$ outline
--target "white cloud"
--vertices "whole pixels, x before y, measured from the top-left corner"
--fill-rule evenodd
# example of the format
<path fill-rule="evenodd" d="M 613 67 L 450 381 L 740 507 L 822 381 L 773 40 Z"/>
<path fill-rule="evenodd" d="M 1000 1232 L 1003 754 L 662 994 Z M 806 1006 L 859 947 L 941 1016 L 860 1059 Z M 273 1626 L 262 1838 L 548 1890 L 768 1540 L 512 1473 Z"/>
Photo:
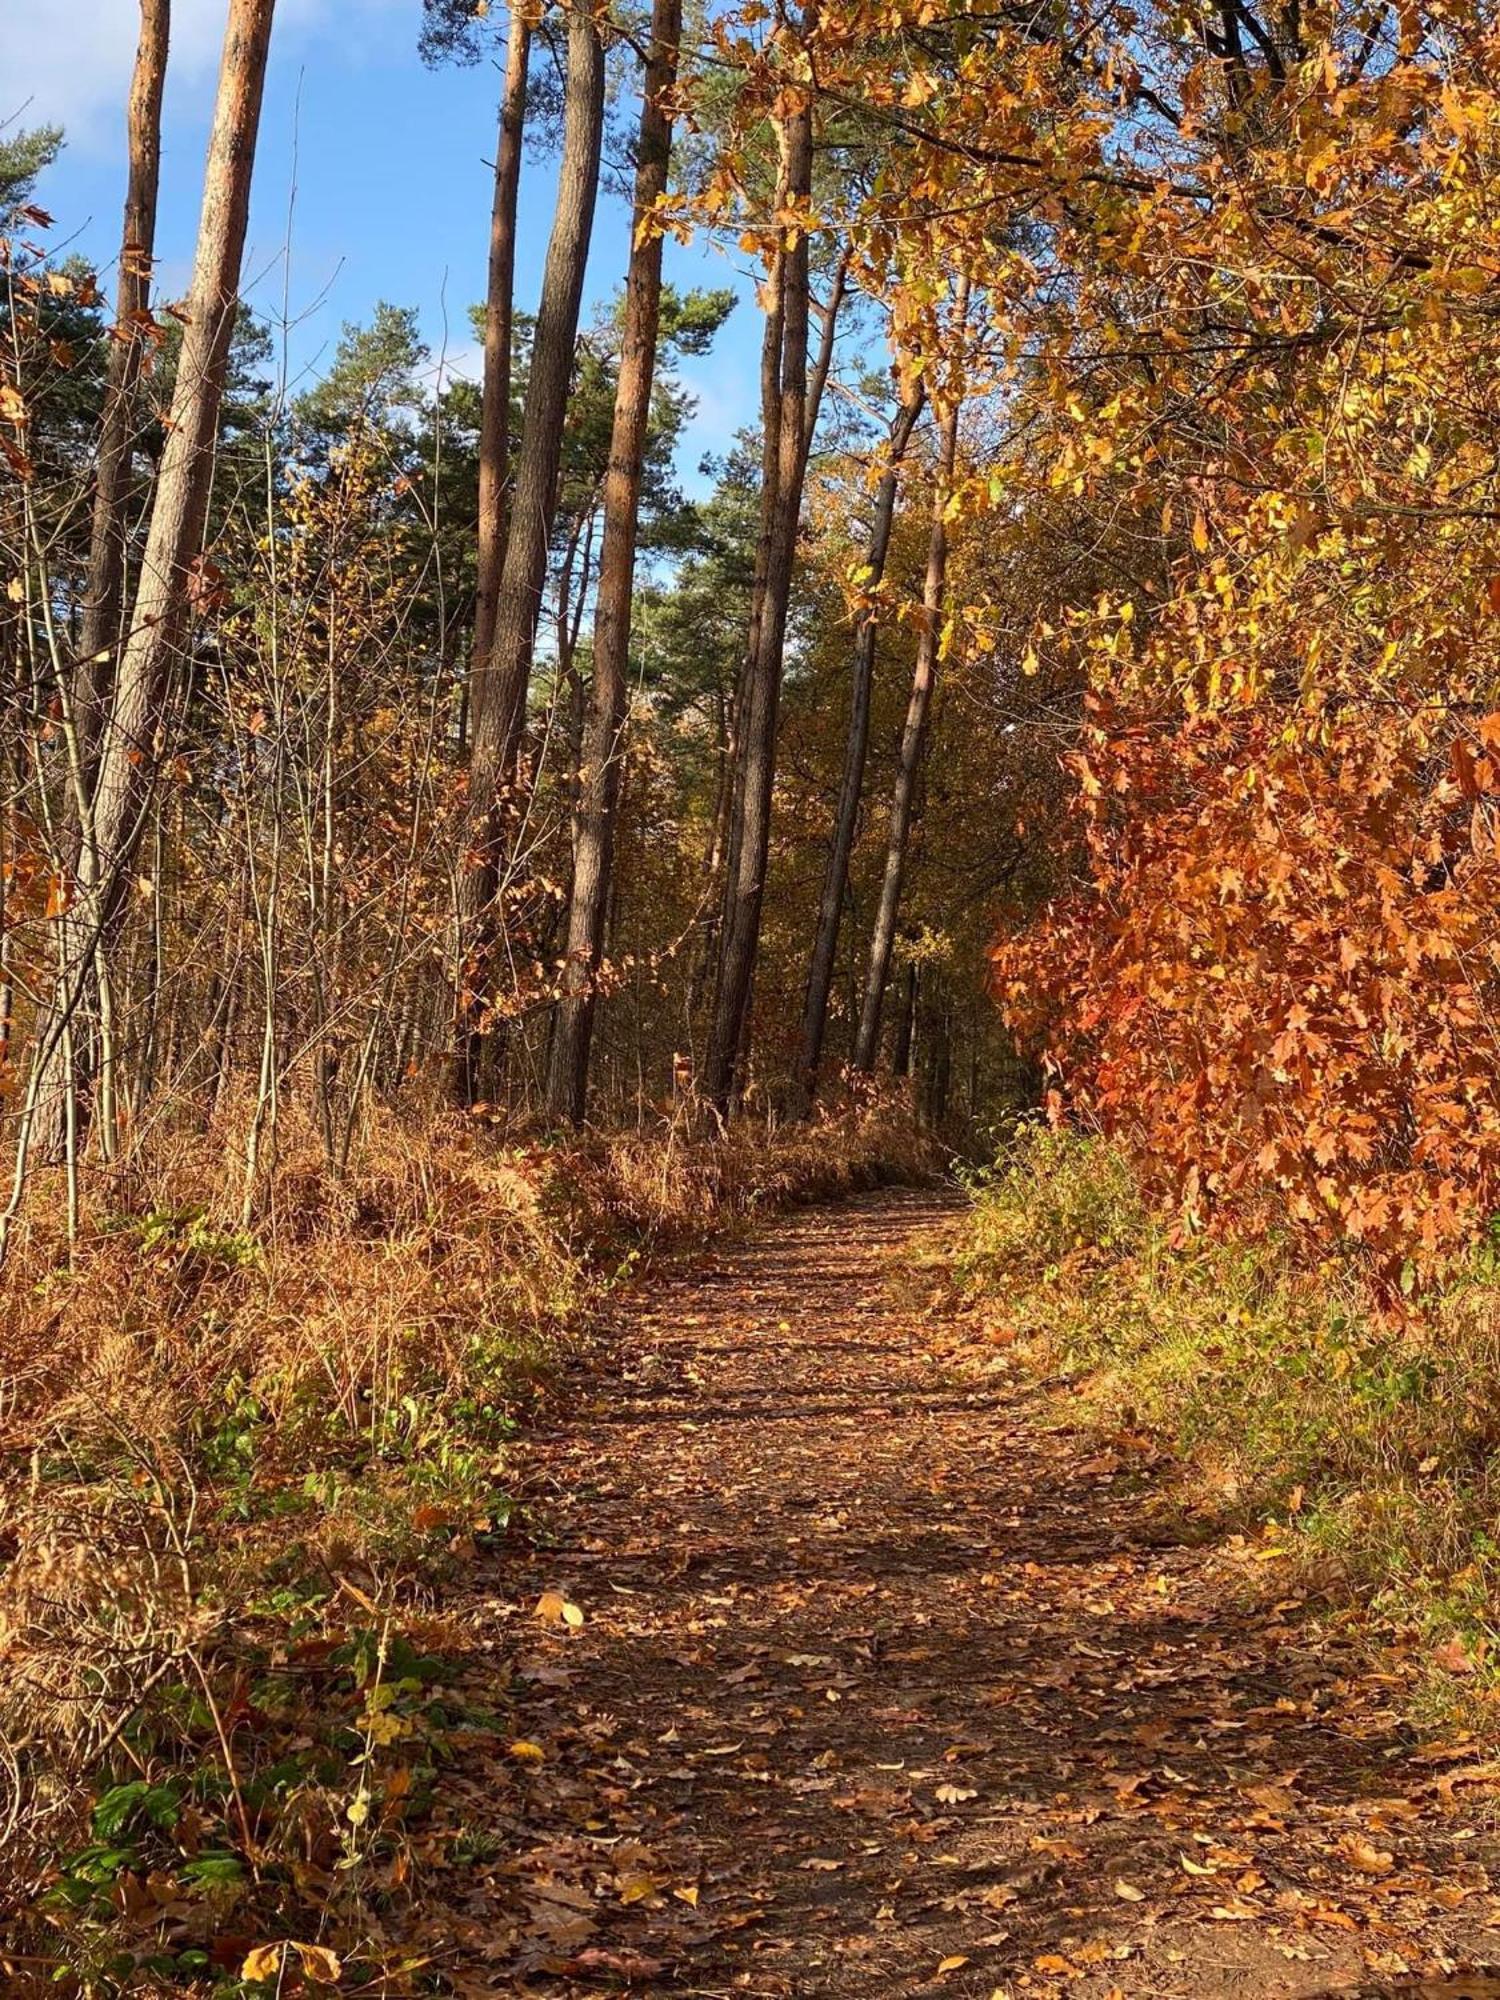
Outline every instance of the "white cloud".
<path fill-rule="evenodd" d="M 439 346 L 434 351 L 429 372 L 433 388 L 459 378 L 475 384 L 482 384 L 484 368 L 484 350 L 482 342 L 473 340 L 455 341 L 451 339 L 446 348 Z"/>
<path fill-rule="evenodd" d="M 139 25 L 136 0 L 42 0 L 0 0 L 0 39 L 7 51 L 0 117 L 25 125 L 62 124 L 72 144 L 81 148 L 117 146 Z M 174 80 L 199 81 L 213 72 L 224 28 L 225 0 L 173 0 L 170 61 Z"/>
<path fill-rule="evenodd" d="M 113 152 L 120 146 L 126 96 L 139 30 L 138 0 L 0 0 L 0 45 L 6 52 L 0 80 L 0 124 L 60 124 L 74 149 L 90 153 Z M 168 75 L 169 102 L 174 108 L 195 101 L 205 104 L 216 73 L 226 17 L 226 0 L 173 0 Z M 338 0 L 280 0 L 272 51 L 336 8 Z M 341 13 L 382 8 L 389 0 L 353 0 Z"/>

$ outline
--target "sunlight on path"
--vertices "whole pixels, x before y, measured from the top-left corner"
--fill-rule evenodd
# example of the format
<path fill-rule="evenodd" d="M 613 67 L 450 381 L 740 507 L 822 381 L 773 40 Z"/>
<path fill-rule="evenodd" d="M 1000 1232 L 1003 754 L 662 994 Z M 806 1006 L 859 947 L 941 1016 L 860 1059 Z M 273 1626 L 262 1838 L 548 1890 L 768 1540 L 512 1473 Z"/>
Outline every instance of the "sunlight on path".
<path fill-rule="evenodd" d="M 568 1428 L 529 1447 L 531 1499 L 552 1541 L 501 1568 L 479 1614 L 518 1673 L 513 1770 L 455 1776 L 444 1808 L 474 1831 L 476 1860 L 451 1937 L 461 1992 L 897 1995 L 1233 1996 L 1420 1991 L 1408 1978 L 1500 1961 L 1482 1778 L 1472 1752 L 1419 1749 L 1383 1705 L 1390 1695 L 1347 1647 L 1305 1627 L 1299 1603 L 1254 1603 L 1220 1551 L 1182 1545 L 1148 1472 L 1090 1437 L 1048 1426 L 1045 1394 L 959 1365 L 955 1323 L 923 1290 L 889 1285 L 890 1256 L 951 1221 L 954 1197 L 885 1192 L 790 1218 L 634 1295 L 624 1314 L 618 1370 L 590 1376 L 561 1404 Z M 544 1589 L 582 1608 L 580 1629 L 532 1614 Z"/>

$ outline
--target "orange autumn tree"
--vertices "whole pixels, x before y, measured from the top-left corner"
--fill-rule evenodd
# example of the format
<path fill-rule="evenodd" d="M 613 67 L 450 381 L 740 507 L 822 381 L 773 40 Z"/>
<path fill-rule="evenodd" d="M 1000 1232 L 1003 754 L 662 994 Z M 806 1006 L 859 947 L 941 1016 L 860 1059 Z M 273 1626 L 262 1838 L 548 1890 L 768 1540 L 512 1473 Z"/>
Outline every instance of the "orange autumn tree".
<path fill-rule="evenodd" d="M 1077 861 L 1074 889 L 1007 929 L 994 969 L 1005 1017 L 1052 1071 L 1053 1102 L 1118 1133 L 1198 1217 L 1228 1200 L 1368 1245 L 1388 1267 L 1435 1262 L 1500 1204 L 1500 1104 L 1496 1097 L 1496 622 L 1500 609 L 1496 291 L 1497 37 L 1471 4 L 1133 7 L 971 16 L 921 0 L 885 0 L 825 14 L 808 60 L 824 97 L 882 134 L 881 168 L 840 219 L 855 238 L 857 281 L 891 301 L 910 352 L 930 352 L 951 275 L 972 276 L 1006 357 L 1004 443 L 960 498 L 997 544 L 1045 556 L 1059 502 L 1092 520 L 1091 554 L 1071 602 L 1047 605 L 1013 670 L 1094 690 L 1067 757 Z M 1056 762 L 1055 715 L 1033 753 Z"/>
<path fill-rule="evenodd" d="M 1494 37 L 1472 13 L 1386 16 L 1329 9 L 1295 64 L 1261 62 L 1238 97 L 1235 68 L 1217 55 L 1191 75 L 1196 166 L 1138 203 L 1128 234 L 1099 234 L 1067 329 L 1045 361 L 1053 483 L 1152 515 L 1170 564 L 1165 592 L 1125 587 L 1078 609 L 1062 641 L 1084 659 L 1096 695 L 1070 767 L 1085 840 L 1080 887 L 998 947 L 995 978 L 1007 1017 L 1054 1071 L 1055 1098 L 1124 1137 L 1196 1214 L 1225 1199 L 1261 1198 L 1308 1230 L 1360 1240 L 1390 1267 L 1433 1262 L 1500 1204 L 1500 1100 L 1495 1087 L 1500 841 L 1497 688 L 1496 340 L 1492 300 L 1500 263 L 1491 195 L 1500 122 Z"/>

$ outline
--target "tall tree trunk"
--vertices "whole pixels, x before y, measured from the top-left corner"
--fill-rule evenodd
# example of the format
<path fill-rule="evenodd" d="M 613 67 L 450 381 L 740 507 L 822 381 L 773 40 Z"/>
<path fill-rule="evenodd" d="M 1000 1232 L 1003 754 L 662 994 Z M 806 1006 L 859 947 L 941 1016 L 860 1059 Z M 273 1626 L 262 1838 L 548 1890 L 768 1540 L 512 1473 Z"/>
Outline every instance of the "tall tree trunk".
<path fill-rule="evenodd" d="M 566 410 L 600 170 L 605 77 L 603 48 L 589 0 L 574 0 L 569 22 L 563 137 L 556 209 L 544 272 L 492 640 L 488 656 L 473 677 L 468 838 L 458 877 L 458 991 L 453 1089 L 459 1102 L 471 1102 L 477 1081 L 490 977 L 507 794 L 515 780 L 556 503 Z"/>
<path fill-rule="evenodd" d="M 612 875 L 623 739 L 627 716 L 629 638 L 644 453 L 657 355 L 663 243 L 650 218 L 667 185 L 673 129 L 668 99 L 676 79 L 682 0 L 653 0 L 651 45 L 645 74 L 635 182 L 632 248 L 626 286 L 625 315 L 604 502 L 604 526 L 594 630 L 592 693 L 585 728 L 563 984 L 552 1043 L 547 1102 L 552 1118 L 580 1124 L 585 1116 L 598 969 L 603 951 Z"/>
<path fill-rule="evenodd" d="M 514 275 L 518 196 L 522 158 L 531 29 L 520 4 L 512 4 L 495 167 L 486 301 L 482 403 L 479 449 L 476 598 L 472 672 L 480 674 L 492 646 L 505 543 L 511 385 Z"/>
<path fill-rule="evenodd" d="M 855 1068 L 872 1072 L 878 1051 L 882 1015 L 894 941 L 916 789 L 925 746 L 940 647 L 947 562 L 946 510 L 956 461 L 960 398 L 953 390 L 940 418 L 940 460 L 933 494 L 928 553 L 922 600 L 922 620 L 891 805 L 885 872 L 875 918 L 855 1054 Z M 961 285 L 958 318 L 961 326 L 967 290 Z"/>
<path fill-rule="evenodd" d="M 88 573 L 81 627 L 77 711 L 82 769 L 90 775 L 119 647 L 126 574 L 131 459 L 150 306 L 161 148 L 161 109 L 170 31 L 170 0 L 141 0 L 139 40 L 130 90 L 127 123 L 128 172 L 118 273 L 115 322 L 109 353 L 97 460 Z"/>
<path fill-rule="evenodd" d="M 813 364 L 805 400 L 802 433 L 802 468 L 804 477 L 831 370 L 840 313 L 847 295 L 849 267 L 852 253 L 847 246 L 840 252 L 832 277 L 826 302 L 815 308 L 822 322 L 818 351 Z"/>
<path fill-rule="evenodd" d="M 39 1036 L 38 1142 L 48 1158 L 60 1152 L 70 1103 L 86 1111 L 92 1066 L 107 1062 L 70 1031 L 87 985 L 106 990 L 112 945 L 125 904 L 131 866 L 149 818 L 171 676 L 183 659 L 191 625 L 194 569 L 201 554 L 226 369 L 234 327 L 274 0 L 230 0 L 207 162 L 196 252 L 172 407 L 131 620 L 100 745 L 97 772 L 85 817 L 72 906 L 63 920 L 56 991 Z M 70 1044 L 75 1052 L 71 1075 L 63 1051 Z"/>
<path fill-rule="evenodd" d="M 911 1075 L 913 1049 L 919 993 L 919 967 L 914 958 L 906 965 L 900 1012 L 896 1026 L 891 1071 L 896 1078 L 905 1079 Z"/>
<path fill-rule="evenodd" d="M 704 1095 L 719 1115 L 726 1116 L 738 1085 L 759 936 L 768 853 L 778 711 L 786 626 L 807 456 L 809 292 L 807 236 L 794 226 L 778 254 L 773 312 L 779 307 L 782 319 L 775 413 L 775 470 L 763 503 L 765 555 L 764 584 L 740 708 L 738 780 L 727 870 L 716 987 L 705 1062 Z M 788 114 L 780 130 L 786 205 L 805 208 L 811 192 L 813 102 L 809 95 Z"/>
<path fill-rule="evenodd" d="M 849 867 L 862 793 L 868 746 L 873 675 L 878 635 L 878 615 L 872 604 L 859 615 L 853 655 L 849 722 L 832 844 L 824 875 L 801 1026 L 796 1107 L 803 1116 L 812 1106 L 821 1059 Z M 898 408 L 888 446 L 886 465 L 878 489 L 866 554 L 866 590 L 875 591 L 883 575 L 891 537 L 901 465 L 925 397 L 920 378 Z"/>
<path fill-rule="evenodd" d="M 692 982 L 692 1012 L 710 974 L 718 973 L 724 917 L 724 881 L 735 873 L 745 824 L 741 807 L 744 772 L 738 753 L 748 688 L 755 673 L 771 544 L 777 527 L 777 497 L 782 488 L 780 449 L 782 405 L 781 374 L 785 312 L 783 251 L 779 251 L 767 286 L 772 302 L 766 314 L 760 369 L 762 426 L 760 515 L 745 652 L 728 706 L 728 724 L 724 738 L 729 753 L 720 772 L 707 868 L 706 898 L 712 907 Z M 831 366 L 838 316 L 847 291 L 848 250 L 841 254 L 823 313 L 820 346 L 803 404 L 800 457 L 797 475 L 799 502 L 814 433 Z M 784 166 L 778 193 L 778 207 L 784 205 L 787 189 Z"/>
<path fill-rule="evenodd" d="M 696 1012 L 697 999 L 712 977 L 717 985 L 720 974 L 726 884 L 736 868 L 742 822 L 740 811 L 742 780 L 740 746 L 746 696 L 757 656 L 776 499 L 781 395 L 781 364 L 784 320 L 783 247 L 778 247 L 765 290 L 767 299 L 760 360 L 760 390 L 762 425 L 760 502 L 745 649 L 727 699 L 722 741 L 726 753 L 721 763 L 712 834 L 708 852 L 704 898 L 710 913 L 705 923 L 698 962 L 693 975 L 691 1011 Z M 784 176 L 778 188 L 778 207 L 785 193 Z"/>

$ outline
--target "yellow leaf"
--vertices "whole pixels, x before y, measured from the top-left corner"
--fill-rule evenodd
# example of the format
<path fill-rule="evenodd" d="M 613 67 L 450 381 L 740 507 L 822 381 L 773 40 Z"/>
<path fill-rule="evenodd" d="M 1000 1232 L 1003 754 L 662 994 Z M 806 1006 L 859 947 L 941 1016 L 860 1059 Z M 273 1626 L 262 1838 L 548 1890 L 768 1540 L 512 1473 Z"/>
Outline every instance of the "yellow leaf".
<path fill-rule="evenodd" d="M 1445 118 L 1454 132 L 1461 138 L 1468 132 L 1471 120 L 1459 92 L 1446 82 L 1441 88 L 1441 103 Z"/>
<path fill-rule="evenodd" d="M 335 1984 L 340 1981 L 342 1969 L 341 1962 L 334 1952 L 324 1947 L 294 1942 L 292 1948 L 298 1956 L 304 1977 L 311 1982 L 321 1984 Z"/>
<path fill-rule="evenodd" d="M 1209 544 L 1209 535 L 1207 521 L 1203 513 L 1200 509 L 1195 515 L 1192 526 L 1191 535 L 1194 549 L 1201 554 L 1207 551 Z"/>
<path fill-rule="evenodd" d="M 1140 1902 L 1144 1900 L 1144 1891 L 1122 1878 L 1114 1882 L 1113 1886 L 1115 1895 L 1121 1899 L 1130 1902 Z"/>
<path fill-rule="evenodd" d="M 970 1962 L 966 1955 L 951 1955 L 940 1962 L 937 1968 L 938 1975 L 943 1975 L 961 1968 Z"/>
<path fill-rule="evenodd" d="M 584 1624 L 584 1614 L 578 1606 L 565 1599 L 560 1592 L 549 1590 L 540 1596 L 535 1607 L 535 1615 L 549 1622 L 561 1622 L 575 1629 Z"/>
<path fill-rule="evenodd" d="M 342 1966 L 339 1957 L 326 1947 L 294 1941 L 285 1941 L 254 1947 L 243 1961 L 240 1975 L 243 1980 L 260 1982 L 279 1979 L 284 1971 L 286 1955 L 292 1953 L 296 1955 L 303 1977 L 312 1983 L 328 1985 L 337 1984 L 341 1978 Z"/>
<path fill-rule="evenodd" d="M 545 1760 L 545 1751 L 540 1745 L 533 1741 L 525 1739 L 517 1739 L 508 1745 L 508 1754 L 521 1761 L 530 1762 L 540 1762 Z"/>

